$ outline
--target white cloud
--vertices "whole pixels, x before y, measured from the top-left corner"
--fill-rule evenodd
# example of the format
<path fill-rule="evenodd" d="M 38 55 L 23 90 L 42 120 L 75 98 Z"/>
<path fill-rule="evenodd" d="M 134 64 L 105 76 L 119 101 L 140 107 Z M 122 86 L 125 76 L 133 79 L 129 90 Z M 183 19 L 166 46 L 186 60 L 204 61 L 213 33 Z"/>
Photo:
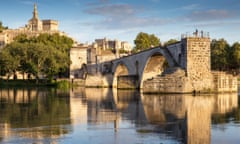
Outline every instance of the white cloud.
<path fill-rule="evenodd" d="M 89 14 L 93 14 L 105 16 L 118 17 L 126 16 L 129 15 L 133 15 L 135 12 L 134 7 L 133 9 L 130 5 L 124 4 L 113 4 L 109 5 L 104 5 L 96 7 L 94 7 L 85 11 Z"/>
<path fill-rule="evenodd" d="M 107 5 L 103 5 L 94 7 L 90 7 L 90 8 L 84 11 L 87 13 L 93 15 L 97 15 L 103 18 L 101 20 L 92 22 L 92 26 L 94 24 L 97 29 L 101 28 L 108 29 L 129 29 L 139 27 L 145 27 L 157 25 L 162 25 L 168 23 L 169 23 L 170 19 L 162 19 L 158 17 L 142 16 L 139 15 L 145 15 L 143 14 L 147 12 L 143 9 L 139 9 L 127 4 L 105 4 Z"/>
<path fill-rule="evenodd" d="M 233 12 L 225 10 L 221 10 L 211 9 L 212 10 L 208 10 L 204 11 L 205 10 L 199 11 L 192 11 L 188 16 L 187 14 L 187 19 L 191 21 L 208 21 L 219 20 L 223 20 L 234 17 L 236 15 Z"/>

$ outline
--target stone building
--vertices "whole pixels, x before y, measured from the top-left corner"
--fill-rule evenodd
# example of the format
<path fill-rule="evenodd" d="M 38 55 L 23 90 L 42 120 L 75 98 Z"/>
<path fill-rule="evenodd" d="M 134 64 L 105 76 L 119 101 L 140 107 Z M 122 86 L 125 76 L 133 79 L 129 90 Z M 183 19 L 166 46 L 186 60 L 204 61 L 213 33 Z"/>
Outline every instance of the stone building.
<path fill-rule="evenodd" d="M 70 59 L 72 63 L 71 62 L 70 69 L 70 78 L 83 78 L 86 71 L 85 67 L 87 63 L 88 63 L 87 58 L 88 53 L 89 45 L 81 44 L 79 44 L 75 46 L 70 49 Z"/>
<path fill-rule="evenodd" d="M 128 42 L 124 41 L 114 40 L 110 40 L 106 38 L 102 38 L 104 39 L 95 39 L 95 42 L 93 44 L 96 49 L 97 47 L 97 51 L 100 53 L 102 52 L 100 51 L 111 50 L 112 50 L 116 52 L 122 49 L 123 50 L 127 51 L 131 51 L 132 49 L 131 43 L 130 45 Z"/>
<path fill-rule="evenodd" d="M 38 15 L 37 5 L 35 4 L 34 3 L 33 15 L 32 17 L 24 27 L 21 27 L 17 29 L 6 29 L 1 32 L 0 33 L 0 50 L 5 46 L 10 43 L 13 42 L 14 38 L 18 36 L 19 35 L 24 34 L 28 37 L 35 37 L 41 34 L 45 33 L 49 34 L 53 34 L 57 33 L 60 35 L 66 35 L 65 33 L 58 30 L 58 25 L 59 25 L 58 21 L 49 19 L 43 20 L 40 19 Z M 18 79 L 22 79 L 27 77 L 23 75 L 18 72 L 16 74 Z M 9 78 L 11 79 L 14 77 L 12 76 Z"/>
<path fill-rule="evenodd" d="M 30 37 L 35 36 L 37 36 L 42 33 L 48 33 L 50 34 L 59 33 L 60 35 L 64 35 L 64 33 L 59 31 L 58 29 L 58 25 L 59 25 L 58 21 L 49 19 L 45 20 L 40 20 L 40 19 L 38 15 L 37 5 L 35 3 L 34 6 L 33 15 L 32 17 L 24 27 L 21 27 L 17 29 L 12 29 L 2 30 L 4 31 L 0 33 L 0 49 L 4 47 L 7 44 L 11 43 L 15 37 L 21 34 L 25 34 Z"/>
<path fill-rule="evenodd" d="M 50 20 L 40 20 L 38 16 L 38 13 L 37 6 L 35 3 L 34 6 L 33 17 L 31 18 L 26 26 L 26 29 L 30 31 L 58 31 L 58 21 L 49 19 Z"/>
<path fill-rule="evenodd" d="M 103 68 L 98 65 L 98 64 L 102 63 L 116 59 L 120 57 L 119 50 L 125 50 L 126 52 L 130 52 L 132 48 L 130 44 L 127 42 L 116 40 L 110 40 L 106 38 L 102 38 L 104 39 L 96 39 L 94 40 L 96 41 L 89 45 L 87 44 L 79 44 L 75 47 L 73 47 L 70 51 L 70 57 L 72 64 L 71 62 L 70 69 L 70 78 L 84 78 L 86 74 L 86 73 L 91 74 L 95 74 L 102 70 Z M 82 59 L 80 61 L 79 57 L 80 58 Z"/>

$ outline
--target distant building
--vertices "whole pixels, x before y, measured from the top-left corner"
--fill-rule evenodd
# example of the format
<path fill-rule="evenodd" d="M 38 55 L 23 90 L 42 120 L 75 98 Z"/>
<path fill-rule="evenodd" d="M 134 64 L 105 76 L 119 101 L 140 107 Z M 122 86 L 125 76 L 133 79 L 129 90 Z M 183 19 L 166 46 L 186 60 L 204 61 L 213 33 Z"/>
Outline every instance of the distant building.
<path fill-rule="evenodd" d="M 131 44 L 128 44 L 130 43 L 124 41 L 124 42 L 117 40 L 110 40 L 106 38 L 102 38 L 104 39 L 95 39 L 95 42 L 93 44 L 96 49 L 97 47 L 97 51 L 99 52 L 107 50 L 111 50 L 116 52 L 120 50 L 128 51 L 128 52 L 132 50 L 132 48 Z"/>
<path fill-rule="evenodd" d="M 58 28 L 59 24 L 58 21 L 49 19 L 44 20 L 40 20 L 40 19 L 38 16 L 37 6 L 38 5 L 34 4 L 33 16 L 32 17 L 24 27 L 21 27 L 17 29 L 6 29 L 1 32 L 0 33 L 0 50 L 5 46 L 10 43 L 13 42 L 14 38 L 21 34 L 24 34 L 28 36 L 29 37 L 34 37 L 39 35 L 43 33 L 52 34 L 58 33 L 60 35 L 67 35 L 64 33 L 59 31 Z M 26 78 L 26 76 L 24 76 L 18 72 L 16 72 L 17 78 L 19 79 Z M 11 79 L 14 77 L 12 76 L 9 78 Z"/>
<path fill-rule="evenodd" d="M 104 39 L 96 39 L 94 43 L 90 44 L 76 44 L 71 48 L 69 53 L 71 62 L 70 69 L 70 78 L 84 78 L 85 73 L 88 72 L 97 72 L 98 70 L 94 68 L 89 68 L 88 65 L 96 65 L 103 62 L 112 60 L 120 57 L 119 50 L 123 50 L 126 52 L 130 52 L 132 48 L 130 44 L 128 42 L 124 42 L 117 40 L 110 40 L 106 38 L 102 38 Z M 17 29 L 10 29 L 4 30 L 0 34 L 0 50 L 7 44 L 11 43 L 14 39 L 16 37 L 21 34 L 25 34 L 29 37 L 39 36 L 37 35 L 44 33 L 52 34 L 57 33 L 61 35 L 65 35 L 64 33 L 59 31 L 58 29 L 59 23 L 58 21 L 49 19 L 41 20 L 38 15 L 37 5 L 35 4 L 34 3 L 33 15 L 32 17 L 25 26 Z M 21 75 L 18 75 L 18 78 L 22 79 Z"/>
<path fill-rule="evenodd" d="M 11 43 L 15 37 L 21 34 L 25 34 L 30 37 L 35 36 L 37 36 L 42 33 L 47 33 L 51 34 L 58 33 L 61 35 L 64 35 L 64 33 L 59 31 L 58 29 L 58 25 L 59 25 L 58 21 L 49 19 L 47 20 L 40 20 L 38 16 L 37 6 L 38 5 L 34 4 L 33 16 L 28 22 L 25 26 L 17 29 L 12 29 L 2 30 L 4 31 L 0 33 L 0 49 L 4 47 L 7 44 Z"/>
<path fill-rule="evenodd" d="M 58 21 L 49 19 L 50 20 L 40 20 L 38 16 L 38 13 L 36 4 L 34 4 L 34 6 L 33 17 L 29 20 L 28 25 L 26 25 L 27 30 L 32 31 L 58 31 Z"/>
<path fill-rule="evenodd" d="M 71 65 L 70 68 L 70 78 L 84 78 L 85 74 L 88 73 L 96 73 L 100 70 L 98 66 L 99 63 L 110 61 L 117 58 L 121 57 L 122 54 L 119 53 L 120 49 L 125 51 L 127 55 L 132 49 L 131 45 L 127 42 L 122 42 L 118 40 L 109 40 L 106 38 L 102 38 L 104 39 L 95 39 L 95 41 L 91 45 L 83 44 L 78 45 L 70 50 Z M 82 60 L 79 59 L 81 58 Z"/>
<path fill-rule="evenodd" d="M 70 59 L 72 63 L 71 62 L 70 69 L 70 78 L 84 78 L 85 75 L 87 71 L 86 71 L 85 67 L 88 62 L 87 63 L 87 59 L 88 53 L 89 45 L 81 44 L 79 44 L 75 46 L 70 49 Z"/>

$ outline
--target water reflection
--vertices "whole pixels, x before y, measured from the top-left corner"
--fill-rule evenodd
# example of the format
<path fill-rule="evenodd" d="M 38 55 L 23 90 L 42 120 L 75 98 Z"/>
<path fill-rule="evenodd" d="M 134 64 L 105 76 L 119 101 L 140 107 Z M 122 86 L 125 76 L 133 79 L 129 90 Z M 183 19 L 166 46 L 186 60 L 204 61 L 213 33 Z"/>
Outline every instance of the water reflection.
<path fill-rule="evenodd" d="M 151 123 L 159 125 L 163 132 L 167 132 L 183 143 L 193 144 L 197 143 L 206 144 L 211 143 L 211 114 L 222 114 L 233 111 L 238 105 L 238 97 L 236 93 L 232 93 L 230 94 L 204 95 L 202 96 L 180 95 L 144 95 L 141 97 L 144 108 L 145 113 L 148 121 Z"/>
<path fill-rule="evenodd" d="M 19 141 L 13 137 L 24 137 L 32 139 L 36 139 L 53 138 L 57 138 L 71 131 L 71 127 L 64 127 L 64 125 L 70 125 L 70 120 L 65 118 L 70 116 L 70 109 L 69 96 L 63 94 L 58 95 L 56 90 L 46 89 L 2 89 L 0 92 L 0 125 L 1 129 L 0 134 L 1 139 L 11 139 L 13 143 Z"/>
<path fill-rule="evenodd" d="M 136 91 L 86 88 L 75 88 L 68 91 L 61 91 L 54 89 L 4 89 L 0 90 L 0 141 L 14 143 L 20 139 L 25 138 L 23 143 L 32 143 L 39 142 L 44 143 L 59 142 L 74 143 L 78 142 L 87 143 L 113 143 L 124 143 L 126 139 L 128 143 L 144 143 L 144 141 L 150 143 L 157 143 L 161 142 L 166 143 L 211 143 L 211 120 L 215 123 L 226 122 L 221 120 L 226 114 L 235 112 L 238 107 L 238 97 L 236 93 L 229 94 L 207 95 L 200 95 L 196 96 L 188 95 L 143 95 Z M 105 136 L 108 132 L 109 136 Z"/>

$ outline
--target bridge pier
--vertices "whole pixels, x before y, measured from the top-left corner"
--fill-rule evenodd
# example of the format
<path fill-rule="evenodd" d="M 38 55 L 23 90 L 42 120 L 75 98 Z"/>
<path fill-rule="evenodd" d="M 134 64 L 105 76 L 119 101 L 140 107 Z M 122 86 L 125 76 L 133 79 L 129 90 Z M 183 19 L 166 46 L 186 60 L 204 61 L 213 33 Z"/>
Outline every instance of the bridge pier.
<path fill-rule="evenodd" d="M 138 89 L 139 87 L 138 82 L 139 84 L 138 80 L 139 82 L 139 76 L 137 75 L 120 75 L 122 76 L 118 76 L 117 81 L 117 88 L 120 89 Z"/>

